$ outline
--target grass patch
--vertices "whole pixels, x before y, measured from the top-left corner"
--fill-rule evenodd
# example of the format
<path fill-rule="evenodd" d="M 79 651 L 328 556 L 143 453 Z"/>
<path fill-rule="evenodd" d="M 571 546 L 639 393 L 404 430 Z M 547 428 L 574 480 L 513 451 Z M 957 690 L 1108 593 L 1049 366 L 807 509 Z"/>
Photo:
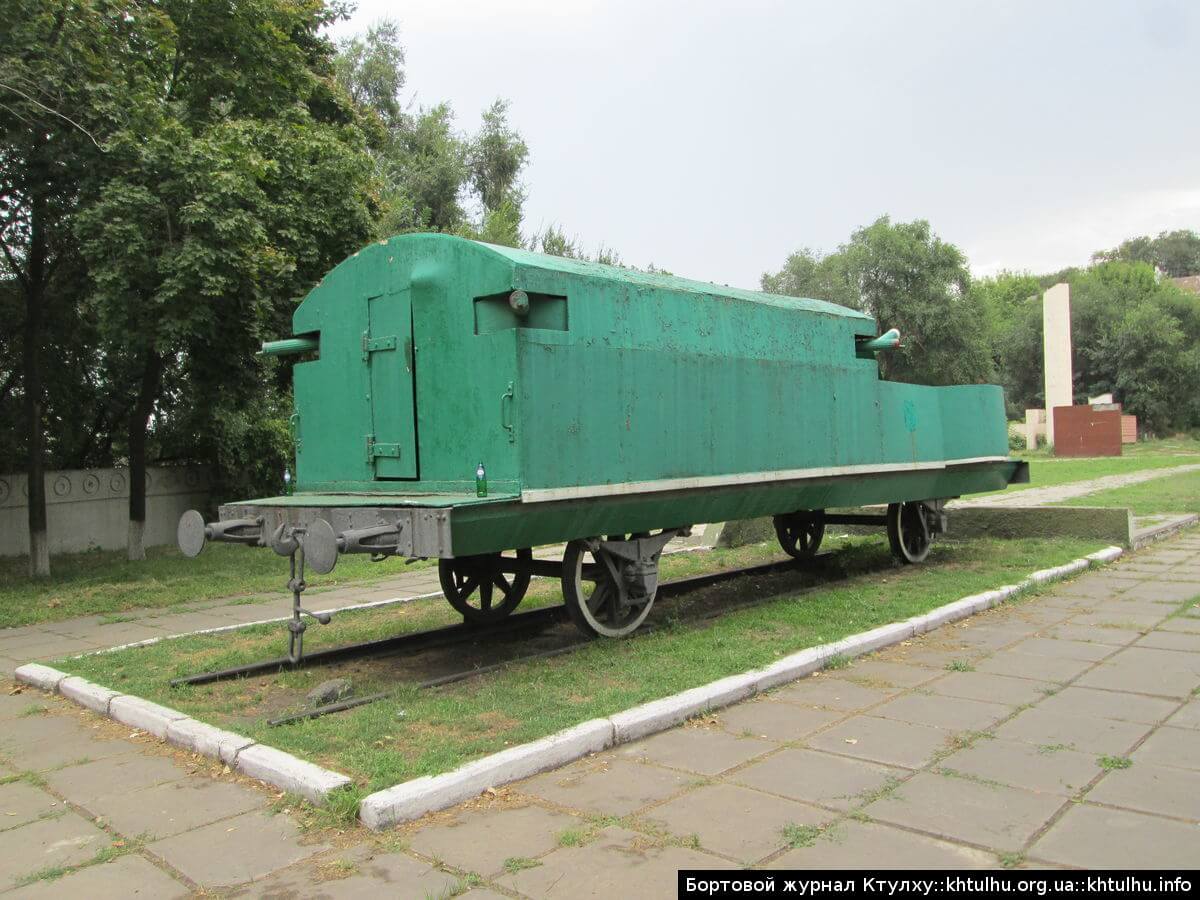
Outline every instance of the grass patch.
<path fill-rule="evenodd" d="M 852 659 L 842 654 L 835 654 L 826 661 L 824 668 L 828 670 L 838 670 L 848 668 L 852 663 Z"/>
<path fill-rule="evenodd" d="M 1000 865 L 1004 868 L 1016 868 L 1024 863 L 1025 857 L 1023 853 L 1019 852 L 1005 852 L 998 855 Z"/>
<path fill-rule="evenodd" d="M 1100 757 L 1097 761 L 1098 765 L 1103 769 L 1108 771 L 1128 769 L 1133 766 L 1133 761 L 1127 757 L 1112 756 L 1106 755 Z"/>
<path fill-rule="evenodd" d="M 1038 745 L 1037 747 L 1039 754 L 1045 755 L 1049 755 L 1066 750 L 1071 749 L 1068 745 L 1061 743 L 1053 744 Z"/>
<path fill-rule="evenodd" d="M 956 659 L 948 663 L 945 668 L 950 671 L 957 672 L 969 672 L 974 671 L 974 666 L 966 660 L 960 659 Z"/>
<path fill-rule="evenodd" d="M 539 861 L 534 859 L 523 857 L 510 857 L 504 860 L 503 867 L 510 874 L 515 874 L 520 871 L 538 867 L 543 864 Z"/>
<path fill-rule="evenodd" d="M 0 621 L 7 627 L 62 620 L 85 615 L 103 615 L 105 624 L 130 620 L 119 613 L 135 609 L 168 608 L 187 602 L 266 594 L 281 598 L 286 594 L 287 561 L 266 550 L 214 543 L 195 559 L 186 559 L 176 548 L 160 547 L 148 549 L 146 561 L 128 562 L 123 552 L 103 551 L 57 555 L 51 561 L 52 578 L 30 579 L 27 557 L 0 558 Z M 373 564 L 366 555 L 344 555 L 330 575 L 305 574 L 310 590 L 321 590 L 353 583 L 368 583 L 388 579 L 429 563 L 416 563 L 407 567 L 402 559 L 394 558 Z"/>
<path fill-rule="evenodd" d="M 1071 458 L 1055 458 L 1048 449 L 1015 453 L 1014 456 L 1030 462 L 1030 484 L 1010 485 L 1007 491 L 1047 487 L 1158 468 L 1166 468 L 1200 462 L 1200 441 L 1187 437 L 1148 441 L 1126 446 L 1121 457 Z"/>
<path fill-rule="evenodd" d="M 572 654 L 516 664 L 484 677 L 428 692 L 394 678 L 375 690 L 394 690 L 388 699 L 342 713 L 272 729 L 264 724 L 261 708 L 274 680 L 256 679 L 171 689 L 169 678 L 204 669 L 231 666 L 279 654 L 285 633 L 279 625 L 258 626 L 231 634 L 198 636 L 58 663 L 66 670 L 118 690 L 140 695 L 352 776 L 361 790 L 376 790 L 411 778 L 443 772 L 488 753 L 777 660 L 781 656 L 912 616 L 1095 550 L 1098 543 L 1073 540 L 983 540 L 935 545 L 927 564 L 910 568 L 892 565 L 884 538 L 852 538 L 831 563 L 850 577 L 801 594 L 787 593 L 754 607 L 728 612 L 702 625 L 679 623 L 621 641 L 599 640 Z M 447 603 L 421 602 L 401 607 L 343 614 L 330 628 L 310 630 L 305 642 L 312 647 L 374 638 L 454 621 Z M 674 555 L 663 560 L 664 577 L 679 577 L 708 568 L 744 565 L 768 552 L 761 547 Z M 526 602 L 536 606 L 562 599 L 551 579 L 534 582 L 542 592 Z M 298 672 L 279 675 L 279 682 L 317 678 L 330 676 Z M 683 614 L 689 601 L 687 596 L 663 602 Z M 374 686 L 358 683 L 357 689 L 366 692 Z"/>
<path fill-rule="evenodd" d="M 788 846 L 794 849 L 812 846 L 824 831 L 824 826 L 804 825 L 798 825 L 793 822 L 783 827 L 782 834 Z"/>
<path fill-rule="evenodd" d="M 587 836 L 584 831 L 577 829 L 566 829 L 558 834 L 557 839 L 557 844 L 562 847 L 576 847 L 581 846 L 587 841 Z"/>
<path fill-rule="evenodd" d="M 1096 493 L 1065 501 L 1056 505 L 1085 506 L 1128 507 L 1136 515 L 1145 515 L 1194 512 L 1200 508 L 1200 472 L 1191 472 Z"/>
<path fill-rule="evenodd" d="M 16 887 L 28 886 L 42 881 L 49 882 L 85 868 L 110 862 L 126 854 L 136 852 L 142 848 L 149 839 L 149 835 L 143 834 L 133 838 L 120 838 L 99 849 L 93 857 L 81 863 L 73 865 L 46 867 L 23 876 L 16 881 Z"/>

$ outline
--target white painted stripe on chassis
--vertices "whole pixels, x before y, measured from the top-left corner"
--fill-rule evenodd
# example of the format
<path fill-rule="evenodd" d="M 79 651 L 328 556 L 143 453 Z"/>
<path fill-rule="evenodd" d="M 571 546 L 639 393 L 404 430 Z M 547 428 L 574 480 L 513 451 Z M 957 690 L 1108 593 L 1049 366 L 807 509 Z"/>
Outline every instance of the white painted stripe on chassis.
<path fill-rule="evenodd" d="M 549 502 L 560 500 L 670 491 L 710 487 L 745 485 L 787 481 L 797 481 L 831 477 L 914 471 L 939 470 L 974 464 L 1008 462 L 1006 456 L 986 456 L 970 458 L 907 463 L 873 464 L 811 468 L 657 480 L 649 481 L 524 490 L 521 494 L 521 503 Z"/>

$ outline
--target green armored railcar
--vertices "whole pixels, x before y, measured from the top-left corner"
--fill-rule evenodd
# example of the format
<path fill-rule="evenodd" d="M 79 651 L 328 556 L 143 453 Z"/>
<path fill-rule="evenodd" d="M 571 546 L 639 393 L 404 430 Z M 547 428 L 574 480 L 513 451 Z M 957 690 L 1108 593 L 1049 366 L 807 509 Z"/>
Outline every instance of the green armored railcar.
<path fill-rule="evenodd" d="M 776 296 L 477 243 L 448 235 L 400 236 L 368 246 L 335 268 L 304 300 L 294 315 L 294 338 L 264 346 L 264 353 L 294 353 L 296 484 L 294 495 L 224 505 L 219 522 L 206 525 L 193 513 L 180 526 L 181 547 L 197 553 L 206 538 L 268 544 L 284 555 L 302 547 L 311 566 L 331 569 L 340 551 L 439 557 L 446 596 L 468 619 L 490 621 L 511 613 L 539 565 L 523 547 L 570 541 L 563 565 L 564 592 L 576 623 L 590 633 L 622 634 L 639 625 L 654 598 L 659 553 L 667 540 L 691 524 L 772 515 L 784 548 L 797 557 L 816 552 L 829 508 L 884 503 L 894 552 L 904 561 L 920 560 L 943 522 L 942 499 L 1002 487 L 1024 475 L 1023 465 L 1009 459 L 1002 390 L 990 385 L 931 387 L 880 381 L 875 353 L 896 342 L 893 333 L 878 339 L 875 321 L 859 312 L 820 301 Z"/>

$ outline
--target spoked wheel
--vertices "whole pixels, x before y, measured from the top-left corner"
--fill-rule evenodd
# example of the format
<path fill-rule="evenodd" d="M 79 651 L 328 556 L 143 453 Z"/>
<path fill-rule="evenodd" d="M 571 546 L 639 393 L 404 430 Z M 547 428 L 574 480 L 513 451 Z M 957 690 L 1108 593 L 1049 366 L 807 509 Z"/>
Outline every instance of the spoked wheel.
<path fill-rule="evenodd" d="M 641 625 L 652 607 L 656 591 L 647 597 L 629 603 L 613 569 L 619 572 L 622 561 L 588 549 L 586 541 L 574 540 L 567 544 L 563 561 L 562 591 L 571 620 L 580 631 L 591 636 L 618 637 L 631 633 Z M 610 536 L 609 540 L 622 540 L 624 536 Z"/>
<path fill-rule="evenodd" d="M 531 576 L 528 570 L 515 574 L 506 574 L 500 570 L 501 553 L 439 560 L 439 578 L 444 595 L 451 605 L 469 623 L 484 624 L 497 622 L 508 616 L 521 602 L 528 588 Z M 516 561 L 526 563 L 532 560 L 531 547 L 515 550 Z"/>
<path fill-rule="evenodd" d="M 927 557 L 932 543 L 932 536 L 923 505 L 919 502 L 910 501 L 902 503 L 891 503 L 887 509 L 887 532 L 891 551 L 898 561 L 905 564 L 913 564 L 921 562 Z"/>
<path fill-rule="evenodd" d="M 775 516 L 773 520 L 777 538 L 783 550 L 794 558 L 801 559 L 810 558 L 815 555 L 821 543 L 825 530 L 825 517 L 824 510 L 815 510 Z"/>

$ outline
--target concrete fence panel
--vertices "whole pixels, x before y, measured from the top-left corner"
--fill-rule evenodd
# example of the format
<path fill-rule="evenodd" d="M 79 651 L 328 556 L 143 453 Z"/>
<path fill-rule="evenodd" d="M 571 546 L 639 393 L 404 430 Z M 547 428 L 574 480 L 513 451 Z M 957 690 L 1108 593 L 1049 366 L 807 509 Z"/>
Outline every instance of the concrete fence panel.
<path fill-rule="evenodd" d="M 65 470 L 46 473 L 45 480 L 50 550 L 52 554 L 78 552 L 93 549 L 119 550 L 126 546 L 128 517 L 129 469 L 107 469 Z M 209 478 L 202 466 L 150 467 L 147 472 L 147 520 L 144 540 L 147 547 L 174 544 L 177 519 L 186 509 L 202 507 L 208 500 Z M 29 553 L 27 519 L 28 492 L 26 476 L 22 474 L 0 475 L 0 556 L 24 555 Z"/>

